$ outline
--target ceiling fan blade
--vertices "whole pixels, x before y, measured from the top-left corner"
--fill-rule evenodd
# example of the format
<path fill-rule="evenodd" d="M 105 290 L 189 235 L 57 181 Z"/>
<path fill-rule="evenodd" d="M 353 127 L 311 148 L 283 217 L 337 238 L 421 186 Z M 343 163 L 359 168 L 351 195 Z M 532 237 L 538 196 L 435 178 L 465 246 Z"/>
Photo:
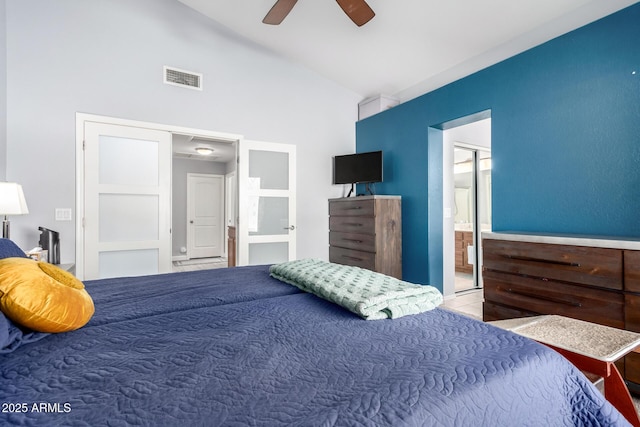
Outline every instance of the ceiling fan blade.
<path fill-rule="evenodd" d="M 358 26 L 362 26 L 372 19 L 376 15 L 365 0 L 337 0 L 337 2 L 350 19 Z"/>
<path fill-rule="evenodd" d="M 298 0 L 277 0 L 270 10 L 264 18 L 262 22 L 266 24 L 273 25 L 279 25 L 290 12 Z"/>

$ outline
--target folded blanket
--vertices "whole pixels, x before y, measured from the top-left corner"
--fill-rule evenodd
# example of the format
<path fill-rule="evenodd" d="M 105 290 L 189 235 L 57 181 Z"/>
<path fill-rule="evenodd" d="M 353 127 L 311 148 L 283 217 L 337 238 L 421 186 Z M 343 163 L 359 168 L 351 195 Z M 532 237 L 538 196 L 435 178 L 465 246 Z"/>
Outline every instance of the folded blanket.
<path fill-rule="evenodd" d="M 313 259 L 303 259 L 270 266 L 270 273 L 272 277 L 295 286 L 302 290 L 316 295 L 339 305 L 368 320 L 384 319 L 389 318 L 393 319 L 430 310 L 441 304 L 443 299 L 442 295 L 434 286 L 412 284 L 378 273 L 357 267 L 341 265 Z"/>

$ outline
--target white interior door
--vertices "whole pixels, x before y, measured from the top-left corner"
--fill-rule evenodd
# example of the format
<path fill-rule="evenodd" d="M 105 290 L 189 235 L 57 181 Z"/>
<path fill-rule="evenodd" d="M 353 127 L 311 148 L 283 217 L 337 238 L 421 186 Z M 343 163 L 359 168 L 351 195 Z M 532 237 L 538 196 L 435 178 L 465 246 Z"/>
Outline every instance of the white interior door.
<path fill-rule="evenodd" d="M 223 244 L 224 240 L 224 176 L 208 174 L 187 173 L 187 206 L 188 254 L 189 258 L 221 257 L 224 252 Z"/>
<path fill-rule="evenodd" d="M 170 232 L 171 186 L 171 137 L 169 132 L 134 127 L 91 122 L 85 122 L 84 133 L 84 279 L 89 279 L 162 273 L 171 271 L 171 237 Z"/>
<path fill-rule="evenodd" d="M 296 187 L 295 146 L 291 145 L 242 140 L 239 144 L 238 185 L 239 202 L 237 232 L 238 265 L 248 265 L 271 264 L 296 259 Z"/>

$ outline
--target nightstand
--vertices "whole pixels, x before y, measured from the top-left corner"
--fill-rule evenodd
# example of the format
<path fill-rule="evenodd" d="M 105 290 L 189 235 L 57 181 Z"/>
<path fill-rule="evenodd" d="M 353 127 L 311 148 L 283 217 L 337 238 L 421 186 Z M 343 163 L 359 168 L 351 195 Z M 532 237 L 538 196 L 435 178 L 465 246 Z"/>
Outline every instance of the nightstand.
<path fill-rule="evenodd" d="M 632 351 L 640 345 L 640 334 L 589 322 L 557 315 L 543 315 L 541 316 L 494 321 L 488 323 L 534 340 L 546 345 L 560 353 L 580 370 L 601 376 L 604 380 L 604 394 L 606 399 L 622 413 L 633 426 L 640 426 L 640 419 L 632 401 L 630 394 L 614 362 Z"/>

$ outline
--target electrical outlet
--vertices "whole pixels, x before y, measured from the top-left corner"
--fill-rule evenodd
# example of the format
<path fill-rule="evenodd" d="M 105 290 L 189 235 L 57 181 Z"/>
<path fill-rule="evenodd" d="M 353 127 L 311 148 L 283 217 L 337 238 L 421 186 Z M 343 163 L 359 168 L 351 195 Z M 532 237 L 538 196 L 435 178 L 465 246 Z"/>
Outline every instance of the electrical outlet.
<path fill-rule="evenodd" d="M 71 221 L 72 219 L 72 209 L 70 208 L 55 208 L 55 220 L 58 221 Z"/>

